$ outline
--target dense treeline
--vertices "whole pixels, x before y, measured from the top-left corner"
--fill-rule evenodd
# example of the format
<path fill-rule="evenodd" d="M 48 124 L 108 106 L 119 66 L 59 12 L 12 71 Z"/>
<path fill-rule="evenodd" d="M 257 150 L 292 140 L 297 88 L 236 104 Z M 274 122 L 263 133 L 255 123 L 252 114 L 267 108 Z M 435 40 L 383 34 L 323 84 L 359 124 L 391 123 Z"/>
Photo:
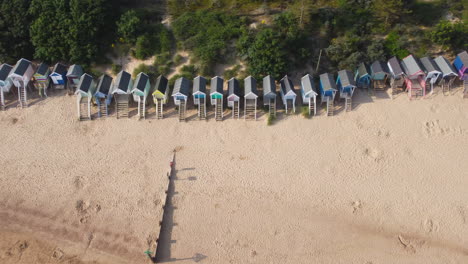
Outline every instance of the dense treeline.
<path fill-rule="evenodd" d="M 167 74 L 182 61 L 176 50 L 190 50 L 191 64 L 184 67 L 179 75 L 190 77 L 197 74 L 212 75 L 216 64 L 243 64 L 247 67 L 235 66 L 225 73 L 228 77 L 251 74 L 257 77 L 270 74 L 277 78 L 298 68 L 317 67 L 318 56 L 322 53 L 320 70 L 353 69 L 361 62 L 371 62 L 378 59 L 384 60 L 394 56 L 402 58 L 411 53 L 422 56 L 445 52 L 455 53 L 468 48 L 468 14 L 466 0 L 438 0 L 430 1 L 408 0 L 290 0 L 286 1 L 268 0 L 218 0 L 214 1 L 196 0 L 168 0 L 166 6 L 163 1 L 97 0 L 0 0 L 0 61 L 11 63 L 22 57 L 50 62 L 62 61 L 90 66 L 109 63 L 108 54 L 121 58 L 129 54 L 138 59 L 145 59 L 155 56 L 153 65 L 141 65 L 133 72 L 146 71 L 153 78 L 159 74 Z M 164 14 L 171 14 L 170 25 L 160 23 Z M 112 68 L 116 73 L 122 67 L 115 63 Z"/>

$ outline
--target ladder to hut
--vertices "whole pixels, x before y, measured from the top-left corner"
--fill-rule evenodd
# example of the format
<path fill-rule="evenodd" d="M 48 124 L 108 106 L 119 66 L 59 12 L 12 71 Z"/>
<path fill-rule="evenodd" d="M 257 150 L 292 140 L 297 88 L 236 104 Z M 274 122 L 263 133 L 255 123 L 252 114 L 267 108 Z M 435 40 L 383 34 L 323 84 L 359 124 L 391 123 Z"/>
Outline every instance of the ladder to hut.
<path fill-rule="evenodd" d="M 269 115 L 272 116 L 276 117 L 276 99 L 269 99 Z"/>
<path fill-rule="evenodd" d="M 25 85 L 24 87 L 24 83 L 21 82 L 21 84 L 19 88 L 18 89 L 18 96 L 19 104 L 21 108 L 27 107 L 27 91 Z"/>
<path fill-rule="evenodd" d="M 117 97 L 116 100 L 116 114 L 118 119 L 123 117 L 128 118 L 129 114 L 128 104 L 128 100 L 124 100 L 121 98 Z"/>
<path fill-rule="evenodd" d="M 86 97 L 80 97 L 79 102 L 78 111 L 79 111 L 78 115 L 79 117 L 79 121 L 91 120 L 90 106 L 88 103 L 88 98 Z"/>
<path fill-rule="evenodd" d="M 102 98 L 101 98 L 97 101 L 98 107 L 98 117 L 103 118 L 107 117 L 108 115 L 108 108 L 106 103 L 106 99 Z"/>
<path fill-rule="evenodd" d="M 222 121 L 223 119 L 222 103 L 222 99 L 221 98 L 217 98 L 219 99 L 216 99 L 215 116 L 215 120 L 218 121 Z"/>
<path fill-rule="evenodd" d="M 385 80 L 375 80 L 373 83 L 374 92 L 375 91 L 384 91 L 386 87 Z"/>
<path fill-rule="evenodd" d="M 156 102 L 156 118 L 159 119 L 163 119 L 163 99 L 157 99 Z"/>
<path fill-rule="evenodd" d="M 311 98 L 309 98 L 309 108 L 308 106 L 309 110 L 309 116 L 314 115 L 315 115 L 315 104 L 313 103 Z"/>
<path fill-rule="evenodd" d="M 251 103 L 247 101 L 245 107 L 244 119 L 247 120 L 256 120 L 256 107 L 255 103 Z"/>
<path fill-rule="evenodd" d="M 418 88 L 414 88 L 410 89 L 409 93 L 410 99 L 416 98 L 418 97 L 422 97 L 423 95 L 423 90 Z"/>
<path fill-rule="evenodd" d="M 198 109 L 198 115 L 200 120 L 206 120 L 206 103 L 205 98 L 199 98 Z"/>
<path fill-rule="evenodd" d="M 234 101 L 233 104 L 232 115 L 234 119 L 239 119 L 240 114 L 239 113 L 240 105 L 239 101 Z"/>
<path fill-rule="evenodd" d="M 185 121 L 186 119 L 186 101 L 184 100 L 180 100 L 179 105 L 179 122 Z"/>
<path fill-rule="evenodd" d="M 432 93 L 433 91 L 433 85 L 429 82 L 431 81 L 426 81 L 425 84 L 425 90 L 427 91 L 431 91 L 428 93 Z"/>
<path fill-rule="evenodd" d="M 327 100 L 327 116 L 333 116 L 334 114 L 334 100 L 329 98 Z"/>
<path fill-rule="evenodd" d="M 139 97 L 138 106 L 138 115 L 140 119 L 144 119 L 145 117 L 146 108 L 145 105 L 145 101 L 140 98 L 142 97 Z"/>
<path fill-rule="evenodd" d="M 349 96 L 348 95 L 345 99 L 345 111 L 348 112 L 352 110 L 352 98 Z"/>

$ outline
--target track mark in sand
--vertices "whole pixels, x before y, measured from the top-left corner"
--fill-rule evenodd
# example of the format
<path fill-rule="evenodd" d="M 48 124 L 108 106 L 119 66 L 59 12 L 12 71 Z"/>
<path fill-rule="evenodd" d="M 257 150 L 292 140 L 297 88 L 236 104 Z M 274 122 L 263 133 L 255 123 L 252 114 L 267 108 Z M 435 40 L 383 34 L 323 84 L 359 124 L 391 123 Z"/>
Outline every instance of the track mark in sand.
<path fill-rule="evenodd" d="M 450 134 L 458 134 L 462 135 L 466 133 L 465 132 L 461 127 L 456 128 L 452 127 L 445 127 L 445 128 L 440 125 L 439 120 L 433 120 L 429 121 L 426 121 L 423 125 L 423 131 L 427 138 L 429 138 L 435 136 L 446 136 Z"/>
<path fill-rule="evenodd" d="M 20 120 L 18 118 L 14 117 L 12 118 L 11 118 L 10 122 L 11 120 L 11 124 L 15 124 Z"/>
<path fill-rule="evenodd" d="M 252 250 L 250 256 L 253 257 L 257 256 L 257 252 L 254 250 Z"/>
<path fill-rule="evenodd" d="M 391 134 L 390 132 L 385 130 L 380 130 L 380 128 L 377 132 L 377 136 L 379 137 L 383 137 L 387 139 L 390 138 Z"/>
<path fill-rule="evenodd" d="M 424 219 L 423 225 L 422 223 L 424 230 L 428 233 L 437 232 L 439 230 L 439 226 L 437 222 L 435 222 L 431 219 L 426 219 L 425 221 Z"/>
<path fill-rule="evenodd" d="M 79 221 L 81 224 L 85 224 L 89 221 L 93 214 L 96 214 L 100 212 L 102 208 L 100 204 L 96 204 L 93 206 L 91 206 L 90 202 L 82 200 L 78 200 L 75 208 L 77 213 L 80 218 Z"/>
<path fill-rule="evenodd" d="M 53 252 L 52 257 L 53 258 L 57 260 L 61 260 L 63 258 L 64 254 L 64 253 L 60 248 L 56 248 Z"/>
<path fill-rule="evenodd" d="M 365 148 L 364 151 L 364 155 L 368 157 L 370 159 L 376 162 L 380 162 L 383 158 L 383 151 L 377 149 L 371 148 Z"/>
<path fill-rule="evenodd" d="M 174 148 L 174 152 L 179 152 L 183 150 L 184 148 L 184 146 L 177 146 Z"/>
<path fill-rule="evenodd" d="M 87 179 L 86 177 L 78 176 L 76 177 L 75 177 L 74 181 L 74 185 L 77 190 L 80 190 L 84 188 L 85 186 L 86 188 L 87 183 Z"/>
<path fill-rule="evenodd" d="M 440 105 L 438 104 L 432 104 L 430 108 L 430 111 L 433 113 L 439 113 L 440 111 Z"/>
<path fill-rule="evenodd" d="M 407 251 L 411 253 L 416 253 L 416 251 L 414 247 L 409 240 L 405 239 L 401 234 L 400 236 L 399 234 L 398 239 L 400 243 L 404 248 Z"/>
<path fill-rule="evenodd" d="M 461 217 L 463 225 L 464 224 L 466 224 L 467 220 L 468 210 L 468 206 L 459 206 L 458 209 L 458 211 Z"/>
<path fill-rule="evenodd" d="M 8 248 L 5 253 L 4 252 L 5 257 L 18 257 L 18 260 L 20 260 L 23 253 L 29 246 L 29 242 L 25 240 L 21 241 L 22 240 L 19 240 L 15 242 L 12 247 Z"/>
<path fill-rule="evenodd" d="M 353 212 L 353 214 L 357 214 L 361 212 L 362 210 L 362 202 L 359 200 L 352 202 L 351 205 L 353 208 L 352 214 Z"/>

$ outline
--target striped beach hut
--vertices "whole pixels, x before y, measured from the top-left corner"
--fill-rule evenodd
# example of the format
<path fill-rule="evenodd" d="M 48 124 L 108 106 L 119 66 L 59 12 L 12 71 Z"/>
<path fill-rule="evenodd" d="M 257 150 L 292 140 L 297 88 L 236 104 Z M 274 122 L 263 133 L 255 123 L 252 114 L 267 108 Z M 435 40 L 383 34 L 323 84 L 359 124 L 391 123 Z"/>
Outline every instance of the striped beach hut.
<path fill-rule="evenodd" d="M 309 113 L 309 117 L 313 112 L 313 115 L 316 115 L 316 98 L 318 94 L 316 90 L 312 76 L 308 74 L 307 74 L 301 78 L 301 89 L 302 101 L 304 105 L 308 105 Z"/>
<path fill-rule="evenodd" d="M 264 106 L 268 106 L 269 110 L 269 115 L 272 116 L 276 116 L 276 97 L 277 97 L 275 80 L 274 80 L 272 76 L 269 75 L 263 78 L 263 100 Z"/>
<path fill-rule="evenodd" d="M 121 71 L 116 77 L 113 81 L 112 88 L 112 95 L 115 99 L 115 104 L 116 114 L 117 118 L 124 117 L 129 117 L 129 102 L 131 90 L 133 86 L 131 75 L 125 71 Z"/>
<path fill-rule="evenodd" d="M 186 117 L 186 107 L 188 99 L 190 95 L 190 82 L 187 78 L 183 77 L 181 77 L 176 80 L 172 94 L 173 99 L 176 106 L 178 106 L 179 114 L 179 121 L 185 121 Z"/>
<path fill-rule="evenodd" d="M 146 114 L 146 106 L 147 98 L 151 88 L 149 77 L 146 73 L 140 72 L 137 76 L 132 90 L 131 92 L 133 95 L 133 100 L 138 103 L 138 117 L 141 118 L 145 118 Z"/>
<path fill-rule="evenodd" d="M 238 119 L 240 116 L 240 96 L 241 98 L 239 82 L 236 78 L 232 78 L 227 83 L 228 87 L 227 92 L 227 104 L 229 108 L 232 108 L 232 117 Z"/>
<path fill-rule="evenodd" d="M 417 96 L 425 96 L 425 88 L 426 84 L 425 79 L 425 74 L 414 57 L 413 55 L 408 55 L 410 56 L 405 57 L 402 62 L 402 66 L 405 72 L 407 77 L 405 81 L 406 81 L 406 85 L 408 92 L 409 98 L 413 98 Z"/>
<path fill-rule="evenodd" d="M 18 88 L 18 99 L 21 107 L 27 107 L 27 88 L 32 78 L 34 71 L 32 64 L 29 60 L 22 58 L 16 64 L 9 74 L 9 77 L 12 81 L 14 86 Z"/>
<path fill-rule="evenodd" d="M 47 90 L 49 86 L 50 80 L 49 78 L 50 74 L 50 70 L 48 65 L 44 63 L 41 63 L 38 67 L 34 75 L 33 74 L 34 84 L 35 88 L 39 90 L 39 94 L 42 98 L 43 95 L 47 97 Z"/>
<path fill-rule="evenodd" d="M 193 84 L 193 92 L 192 90 L 194 103 L 198 108 L 198 116 L 200 120 L 205 120 L 206 118 L 206 85 L 207 81 L 204 77 L 200 76 L 198 76 L 194 79 Z"/>
<path fill-rule="evenodd" d="M 361 63 L 357 70 L 356 69 L 355 77 L 355 81 L 358 88 L 369 89 L 371 84 L 371 72 L 370 70 L 365 63 Z"/>
<path fill-rule="evenodd" d="M 327 105 L 327 116 L 332 116 L 334 113 L 334 103 L 335 97 L 337 90 L 336 84 L 333 75 L 329 73 L 325 73 L 320 75 L 320 88 L 319 86 L 321 97 L 321 103 L 326 103 Z"/>
<path fill-rule="evenodd" d="M 458 75 L 456 70 L 453 66 L 447 59 L 442 56 L 439 56 L 434 60 L 441 72 L 442 72 L 441 77 L 440 85 L 441 85 L 443 93 L 445 94 L 449 92 L 453 83 L 456 79 Z"/>
<path fill-rule="evenodd" d="M 3 64 L 1 65 L 0 66 L 0 106 L 1 110 L 5 110 L 5 93 L 11 92 L 10 91 L 10 90 L 12 86 L 12 82 L 10 77 L 9 76 L 10 73 L 13 68 L 13 66 L 7 64 Z"/>
<path fill-rule="evenodd" d="M 422 69 L 425 73 L 426 78 L 425 76 L 426 85 L 427 87 L 430 83 L 430 92 L 428 93 L 433 93 L 434 84 L 439 80 L 439 78 L 442 74 L 441 70 L 439 68 L 433 59 L 429 57 L 424 57 L 420 59 Z"/>
<path fill-rule="evenodd" d="M 340 94 L 340 98 L 345 99 L 345 110 L 349 112 L 352 108 L 352 97 L 354 93 L 356 86 L 353 76 L 351 72 L 347 70 L 342 70 L 338 72 L 338 76 L 336 82 L 336 84 Z"/>
<path fill-rule="evenodd" d="M 77 87 L 80 81 L 80 79 L 83 74 L 84 73 L 82 67 L 79 65 L 75 64 L 71 66 L 70 66 L 68 70 L 66 75 L 67 79 L 67 83 L 68 89 L 69 94 L 73 94 Z"/>
<path fill-rule="evenodd" d="M 113 78 L 106 74 L 102 74 L 104 75 L 101 75 L 98 81 L 94 95 L 98 108 L 98 116 L 101 117 L 107 117 L 108 115 L 108 106 L 110 105 L 112 98 L 112 84 Z"/>
<path fill-rule="evenodd" d="M 280 81 L 280 93 L 283 103 L 285 107 L 286 114 L 288 113 L 288 109 L 290 105 L 294 113 L 296 110 L 295 106 L 296 100 L 296 96 L 297 96 L 295 92 L 293 83 L 287 75 L 285 75 Z"/>
<path fill-rule="evenodd" d="M 224 81 L 221 77 L 217 76 L 216 76 L 211 79 L 210 90 L 211 105 L 215 106 L 215 120 L 218 121 L 222 121 L 223 119 L 224 112 L 223 107 L 223 89 Z"/>
<path fill-rule="evenodd" d="M 405 90 L 405 83 L 406 75 L 401 65 L 400 61 L 396 57 L 392 57 L 387 63 L 388 68 L 390 73 L 390 85 L 392 89 L 392 95 L 394 95 L 398 92 L 401 92 Z"/>
<path fill-rule="evenodd" d="M 244 120 L 251 119 L 257 120 L 257 100 L 258 96 L 257 85 L 256 79 L 251 76 L 248 76 L 244 81 Z"/>
<path fill-rule="evenodd" d="M 50 80 L 51 78 L 53 88 L 56 89 L 65 89 L 65 88 L 67 81 L 66 75 L 67 73 L 67 67 L 64 65 L 60 63 L 56 63 L 50 75 Z"/>
<path fill-rule="evenodd" d="M 86 73 L 81 76 L 75 94 L 77 97 L 78 117 L 80 121 L 85 120 L 91 120 L 91 106 L 92 98 L 95 92 L 95 84 L 92 76 Z"/>
<path fill-rule="evenodd" d="M 153 98 L 156 108 L 156 115 L 157 119 L 162 119 L 163 117 L 163 107 L 168 101 L 170 95 L 170 91 L 169 82 L 164 76 L 160 75 L 156 80 L 155 86 L 153 90 L 154 90 L 152 94 Z"/>
<path fill-rule="evenodd" d="M 386 89 L 387 87 L 387 82 L 389 75 L 389 71 L 384 63 L 380 61 L 375 61 L 375 62 L 371 64 L 371 76 L 372 84 L 374 91 L 382 91 Z"/>

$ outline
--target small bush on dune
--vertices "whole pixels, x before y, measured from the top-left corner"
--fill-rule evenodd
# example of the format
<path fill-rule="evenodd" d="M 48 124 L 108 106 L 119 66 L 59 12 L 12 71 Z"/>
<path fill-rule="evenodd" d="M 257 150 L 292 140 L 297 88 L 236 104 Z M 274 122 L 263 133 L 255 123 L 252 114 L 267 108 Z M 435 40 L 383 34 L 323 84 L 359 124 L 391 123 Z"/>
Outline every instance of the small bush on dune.
<path fill-rule="evenodd" d="M 312 116 L 309 115 L 309 110 L 307 106 L 303 106 L 301 109 L 301 113 L 304 118 L 308 119 Z"/>

